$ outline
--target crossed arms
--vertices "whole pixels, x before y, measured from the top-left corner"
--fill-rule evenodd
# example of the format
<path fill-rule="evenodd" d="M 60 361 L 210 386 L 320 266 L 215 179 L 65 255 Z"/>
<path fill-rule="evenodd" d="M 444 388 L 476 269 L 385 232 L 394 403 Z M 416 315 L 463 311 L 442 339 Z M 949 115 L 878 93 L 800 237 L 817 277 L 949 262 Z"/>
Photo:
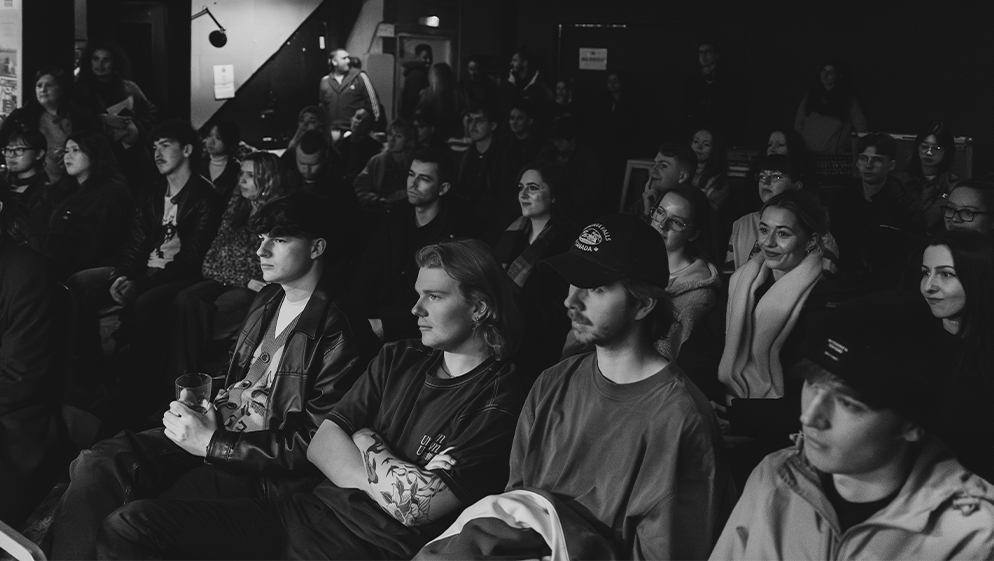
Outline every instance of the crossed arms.
<path fill-rule="evenodd" d="M 336 423 L 325 419 L 308 447 L 307 456 L 337 487 L 361 489 L 386 512 L 407 526 L 417 526 L 436 521 L 461 506 L 461 502 L 448 487 L 442 478 L 431 470 L 450 470 L 455 461 L 446 450 L 434 457 L 423 467 L 403 460 L 391 451 L 384 439 L 369 428 L 360 429 L 350 436 Z"/>

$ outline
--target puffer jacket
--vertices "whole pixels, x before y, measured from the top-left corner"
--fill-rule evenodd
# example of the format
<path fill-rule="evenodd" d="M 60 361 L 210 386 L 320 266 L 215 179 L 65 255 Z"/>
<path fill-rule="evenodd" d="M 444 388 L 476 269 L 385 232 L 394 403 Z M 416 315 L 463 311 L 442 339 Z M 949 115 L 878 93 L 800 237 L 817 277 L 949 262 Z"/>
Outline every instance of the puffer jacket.
<path fill-rule="evenodd" d="M 267 430 L 252 432 L 232 432 L 218 428 L 208 446 L 205 463 L 260 477 L 261 496 L 286 498 L 307 478 L 321 475 L 315 466 L 306 459 L 306 449 L 315 432 L 334 406 L 365 370 L 381 346 L 367 321 L 343 301 L 334 289 L 335 270 L 325 272 L 288 338 L 272 384 L 266 419 Z M 274 319 L 284 296 L 283 288 L 274 284 L 263 289 L 252 304 L 233 352 L 226 377 L 225 388 L 235 384 L 247 375 L 253 354 L 270 322 Z"/>
<path fill-rule="evenodd" d="M 769 455 L 753 472 L 711 555 L 713 560 L 752 559 L 991 559 L 994 555 L 994 486 L 964 469 L 941 443 L 934 439 L 925 443 L 908 478 L 891 503 L 862 523 L 840 532 L 836 514 L 820 485 L 818 474 L 803 456 L 803 439 L 796 446 Z"/>
<path fill-rule="evenodd" d="M 674 314 L 673 321 L 666 336 L 656 341 L 655 347 L 658 352 L 672 361 L 677 360 L 681 346 L 690 336 L 697 322 L 703 318 L 714 305 L 718 298 L 718 291 L 721 285 L 720 275 L 715 267 L 703 259 L 698 259 L 671 281 L 665 292 L 670 296 Z"/>

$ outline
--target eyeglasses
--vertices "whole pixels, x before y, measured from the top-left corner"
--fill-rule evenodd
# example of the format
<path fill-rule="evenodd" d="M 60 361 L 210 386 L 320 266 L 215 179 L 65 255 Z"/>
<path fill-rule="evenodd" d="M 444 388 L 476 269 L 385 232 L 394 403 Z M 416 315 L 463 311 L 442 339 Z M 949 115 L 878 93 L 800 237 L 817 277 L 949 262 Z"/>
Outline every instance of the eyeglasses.
<path fill-rule="evenodd" d="M 673 230 L 679 232 L 685 231 L 690 226 L 681 219 L 669 216 L 663 207 L 656 206 L 651 213 L 651 217 L 653 221 L 658 223 L 662 226 L 664 226 L 668 223 Z"/>
<path fill-rule="evenodd" d="M 871 167 L 875 167 L 879 166 L 883 164 L 886 158 L 885 156 L 876 156 L 860 155 L 857 159 L 858 166 L 859 165 Z"/>
<path fill-rule="evenodd" d="M 921 153 L 925 153 L 934 152 L 932 153 L 940 154 L 944 152 L 944 148 L 937 144 L 932 144 L 923 142 L 919 144 L 918 148 Z"/>
<path fill-rule="evenodd" d="M 756 173 L 755 177 L 756 181 L 761 184 L 770 184 L 781 181 L 787 177 L 780 173 L 761 173 Z"/>
<path fill-rule="evenodd" d="M 954 219 L 963 222 L 972 222 L 976 215 L 985 214 L 991 214 L 991 211 L 982 211 L 965 208 L 957 208 L 947 205 L 941 207 L 942 214 L 945 219 L 953 220 Z"/>
<path fill-rule="evenodd" d="M 10 146 L 2 148 L 2 152 L 4 156 L 12 156 L 19 157 L 23 155 L 27 150 L 31 150 L 31 147 L 27 146 L 17 146 L 13 147 Z"/>

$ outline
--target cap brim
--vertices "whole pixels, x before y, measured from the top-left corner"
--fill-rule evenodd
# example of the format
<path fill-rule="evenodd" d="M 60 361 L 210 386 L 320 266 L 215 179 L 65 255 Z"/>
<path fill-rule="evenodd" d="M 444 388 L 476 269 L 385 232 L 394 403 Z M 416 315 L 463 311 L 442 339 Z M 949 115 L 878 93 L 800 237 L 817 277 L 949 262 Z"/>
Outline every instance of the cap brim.
<path fill-rule="evenodd" d="M 622 279 L 628 276 L 620 271 L 605 266 L 581 255 L 571 252 L 567 252 L 541 261 L 549 266 L 562 276 L 568 283 L 579 288 L 594 288 L 607 285 Z"/>

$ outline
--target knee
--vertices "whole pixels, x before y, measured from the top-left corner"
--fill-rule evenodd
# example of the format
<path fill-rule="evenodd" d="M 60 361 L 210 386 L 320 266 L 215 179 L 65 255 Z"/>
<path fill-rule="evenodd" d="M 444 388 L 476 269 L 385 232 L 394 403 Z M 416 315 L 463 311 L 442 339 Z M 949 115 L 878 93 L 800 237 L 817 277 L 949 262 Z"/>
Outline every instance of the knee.
<path fill-rule="evenodd" d="M 116 510 L 103 521 L 98 534 L 96 546 L 98 559 L 128 559 L 147 558 L 154 548 L 149 540 L 153 530 L 148 513 L 150 509 L 154 509 L 153 501 L 139 500 L 130 503 Z"/>

